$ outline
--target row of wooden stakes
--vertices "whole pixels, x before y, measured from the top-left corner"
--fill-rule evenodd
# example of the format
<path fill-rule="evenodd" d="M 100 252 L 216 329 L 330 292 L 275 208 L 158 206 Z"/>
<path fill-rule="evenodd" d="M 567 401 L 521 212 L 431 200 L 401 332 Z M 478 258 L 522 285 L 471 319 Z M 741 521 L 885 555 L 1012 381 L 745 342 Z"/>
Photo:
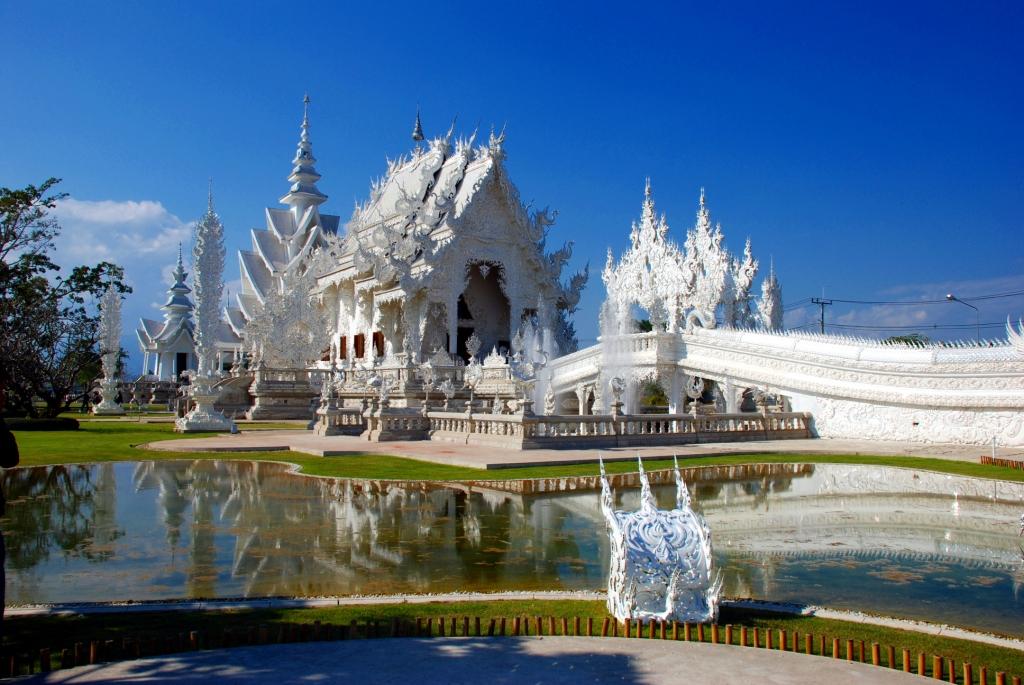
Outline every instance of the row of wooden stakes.
<path fill-rule="evenodd" d="M 241 628 L 226 628 L 217 636 L 197 630 L 167 635 L 99 641 L 80 642 L 56 652 L 48 648 L 41 648 L 36 659 L 31 654 L 9 655 L 2 663 L 0 678 L 77 666 L 196 650 L 279 643 L 397 637 L 481 637 L 562 635 L 567 636 L 608 637 L 694 641 L 782 650 L 884 666 L 955 683 L 986 685 L 990 683 L 988 668 L 962 663 L 962 680 L 953 660 L 938 655 L 912 654 L 909 649 L 902 649 L 898 664 L 896 648 L 890 645 L 884 648 L 876 643 L 791 631 L 765 629 L 743 625 L 695 624 L 660 621 L 617 621 L 605 616 L 598 626 L 592 617 L 511 617 L 489 618 L 462 616 L 352 622 L 347 625 L 326 624 L 319 622 L 251 625 Z M 995 672 L 994 685 L 1007 685 L 1007 674 Z M 1011 685 L 1021 685 L 1021 676 L 1011 676 Z"/>
<path fill-rule="evenodd" d="M 1019 470 L 1024 470 L 1024 461 L 1001 458 L 997 458 L 987 455 L 981 455 L 980 459 L 980 463 L 984 465 L 992 465 L 1016 469 Z"/>

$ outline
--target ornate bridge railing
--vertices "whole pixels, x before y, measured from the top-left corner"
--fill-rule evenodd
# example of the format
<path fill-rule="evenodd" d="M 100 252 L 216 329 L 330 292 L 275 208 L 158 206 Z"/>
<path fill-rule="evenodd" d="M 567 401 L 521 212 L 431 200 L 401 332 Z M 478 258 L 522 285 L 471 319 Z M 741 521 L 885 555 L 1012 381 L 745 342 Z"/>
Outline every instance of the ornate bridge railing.
<path fill-rule="evenodd" d="M 805 413 L 754 413 L 699 415 L 636 415 L 534 416 L 503 415 L 429 412 L 429 439 L 519 449 L 544 448 L 584 448 L 646 446 L 719 442 L 809 438 L 811 416 Z"/>

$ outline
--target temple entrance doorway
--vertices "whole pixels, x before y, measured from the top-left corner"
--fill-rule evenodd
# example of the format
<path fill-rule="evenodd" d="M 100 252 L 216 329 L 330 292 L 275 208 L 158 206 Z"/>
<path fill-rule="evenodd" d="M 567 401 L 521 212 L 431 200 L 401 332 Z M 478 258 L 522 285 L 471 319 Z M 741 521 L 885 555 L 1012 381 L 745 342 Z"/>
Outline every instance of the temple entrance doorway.
<path fill-rule="evenodd" d="M 468 360 L 465 344 L 474 331 L 481 341 L 479 356 L 483 357 L 490 353 L 492 348 L 507 350 L 509 346 L 510 314 L 510 306 L 509 299 L 502 290 L 501 279 L 503 267 L 499 264 L 487 262 L 470 264 L 467 285 L 458 301 L 458 343 L 457 352 Z"/>

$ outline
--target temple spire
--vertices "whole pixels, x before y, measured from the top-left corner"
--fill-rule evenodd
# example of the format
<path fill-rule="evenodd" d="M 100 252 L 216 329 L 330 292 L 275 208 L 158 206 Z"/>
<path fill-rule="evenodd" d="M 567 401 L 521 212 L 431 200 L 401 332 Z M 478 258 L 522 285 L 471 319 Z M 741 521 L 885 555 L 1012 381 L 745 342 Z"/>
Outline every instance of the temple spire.
<path fill-rule="evenodd" d="M 283 203 L 292 206 L 297 219 L 303 215 L 309 207 L 321 205 L 328 197 L 321 193 L 315 184 L 321 177 L 315 168 L 316 159 L 313 155 L 309 132 L 309 107 L 310 99 L 307 93 L 304 98 L 304 112 L 300 132 L 300 137 L 295 156 L 292 161 L 293 167 L 288 179 L 292 184 L 288 193 L 279 200 Z"/>
<path fill-rule="evenodd" d="M 419 108 L 417 106 L 414 128 L 412 134 L 412 139 L 418 143 L 424 140 L 424 135 L 421 123 L 420 112 Z"/>
<path fill-rule="evenodd" d="M 214 213 L 213 197 L 212 186 L 212 176 L 208 180 L 208 213 Z M 180 244 L 179 246 L 179 253 L 180 251 Z"/>

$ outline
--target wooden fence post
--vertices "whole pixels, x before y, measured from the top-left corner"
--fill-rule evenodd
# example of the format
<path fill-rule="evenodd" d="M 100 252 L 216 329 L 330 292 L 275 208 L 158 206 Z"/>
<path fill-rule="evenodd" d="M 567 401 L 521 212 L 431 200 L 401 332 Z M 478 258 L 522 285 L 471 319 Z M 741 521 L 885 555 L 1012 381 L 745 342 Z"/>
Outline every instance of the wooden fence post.
<path fill-rule="evenodd" d="M 674 620 L 673 619 L 672 625 L 673 623 L 672 630 L 672 641 L 678 641 L 679 637 L 679 622 Z"/>
<path fill-rule="evenodd" d="M 491 618 L 489 621 L 487 634 L 489 637 L 493 637 L 495 632 L 496 622 L 494 618 Z"/>
<path fill-rule="evenodd" d="M 593 617 L 588 617 L 587 619 L 586 636 L 593 636 Z"/>
<path fill-rule="evenodd" d="M 979 683 L 984 683 L 987 685 L 987 679 L 988 673 L 987 666 L 979 666 Z"/>
<path fill-rule="evenodd" d="M 833 638 L 832 643 L 832 658 L 838 659 L 840 655 L 840 642 L 839 638 Z"/>
<path fill-rule="evenodd" d="M 501 616 L 500 621 L 500 632 L 501 636 L 505 636 L 506 632 L 506 618 Z"/>
<path fill-rule="evenodd" d="M 513 635 L 516 636 L 520 635 L 520 617 L 518 616 L 513 617 L 512 632 Z"/>
<path fill-rule="evenodd" d="M 740 630 L 740 646 L 746 647 L 748 644 L 748 629 L 746 625 L 741 625 Z"/>
<path fill-rule="evenodd" d="M 773 647 L 772 632 L 770 628 L 765 629 L 765 649 L 772 649 Z"/>
<path fill-rule="evenodd" d="M 732 624 L 727 624 L 725 630 L 725 642 L 730 645 L 732 644 L 733 640 L 733 628 Z"/>
<path fill-rule="evenodd" d="M 918 656 L 917 674 L 921 676 L 926 676 L 926 656 L 924 652 L 920 652 Z"/>
<path fill-rule="evenodd" d="M 897 667 L 896 666 L 895 647 L 891 645 L 887 645 L 887 663 L 888 667 L 893 669 Z"/>
<path fill-rule="evenodd" d="M 718 644 L 719 640 L 718 628 L 718 624 L 716 623 L 711 625 L 711 640 L 712 644 Z"/>
<path fill-rule="evenodd" d="M 932 678 L 942 680 L 943 666 L 943 662 L 942 657 L 937 655 L 933 655 L 932 666 Z"/>
<path fill-rule="evenodd" d="M 609 624 L 610 622 L 608 617 L 605 617 L 603 620 L 601 632 L 601 637 L 607 637 L 609 630 Z"/>
<path fill-rule="evenodd" d="M 874 641 L 871 646 L 871 654 L 872 664 L 876 666 L 880 666 L 880 645 Z"/>
<path fill-rule="evenodd" d="M 1005 685 L 1006 677 L 1005 672 L 999 671 L 995 673 L 995 685 Z"/>
<path fill-rule="evenodd" d="M 782 651 L 787 651 L 787 634 L 785 630 L 779 628 L 778 633 L 779 643 L 778 648 Z"/>
<path fill-rule="evenodd" d="M 846 660 L 850 661 L 854 661 L 854 640 L 850 639 L 846 639 Z"/>
<path fill-rule="evenodd" d="M 973 685 L 974 680 L 973 677 L 973 673 L 972 664 L 969 662 L 964 662 L 962 667 L 963 669 L 963 679 L 964 685 Z"/>
<path fill-rule="evenodd" d="M 759 627 L 755 626 L 753 630 L 753 647 L 760 647 L 761 645 L 760 636 L 760 632 Z"/>
<path fill-rule="evenodd" d="M 813 652 L 813 634 L 809 633 L 804 636 L 805 646 L 805 653 L 810 656 Z"/>
<path fill-rule="evenodd" d="M 573 626 L 573 633 L 576 637 L 581 635 L 581 620 L 579 616 L 575 616 Z"/>
<path fill-rule="evenodd" d="M 666 637 L 666 623 L 663 619 L 659 621 L 660 635 L 660 639 L 665 641 Z"/>

